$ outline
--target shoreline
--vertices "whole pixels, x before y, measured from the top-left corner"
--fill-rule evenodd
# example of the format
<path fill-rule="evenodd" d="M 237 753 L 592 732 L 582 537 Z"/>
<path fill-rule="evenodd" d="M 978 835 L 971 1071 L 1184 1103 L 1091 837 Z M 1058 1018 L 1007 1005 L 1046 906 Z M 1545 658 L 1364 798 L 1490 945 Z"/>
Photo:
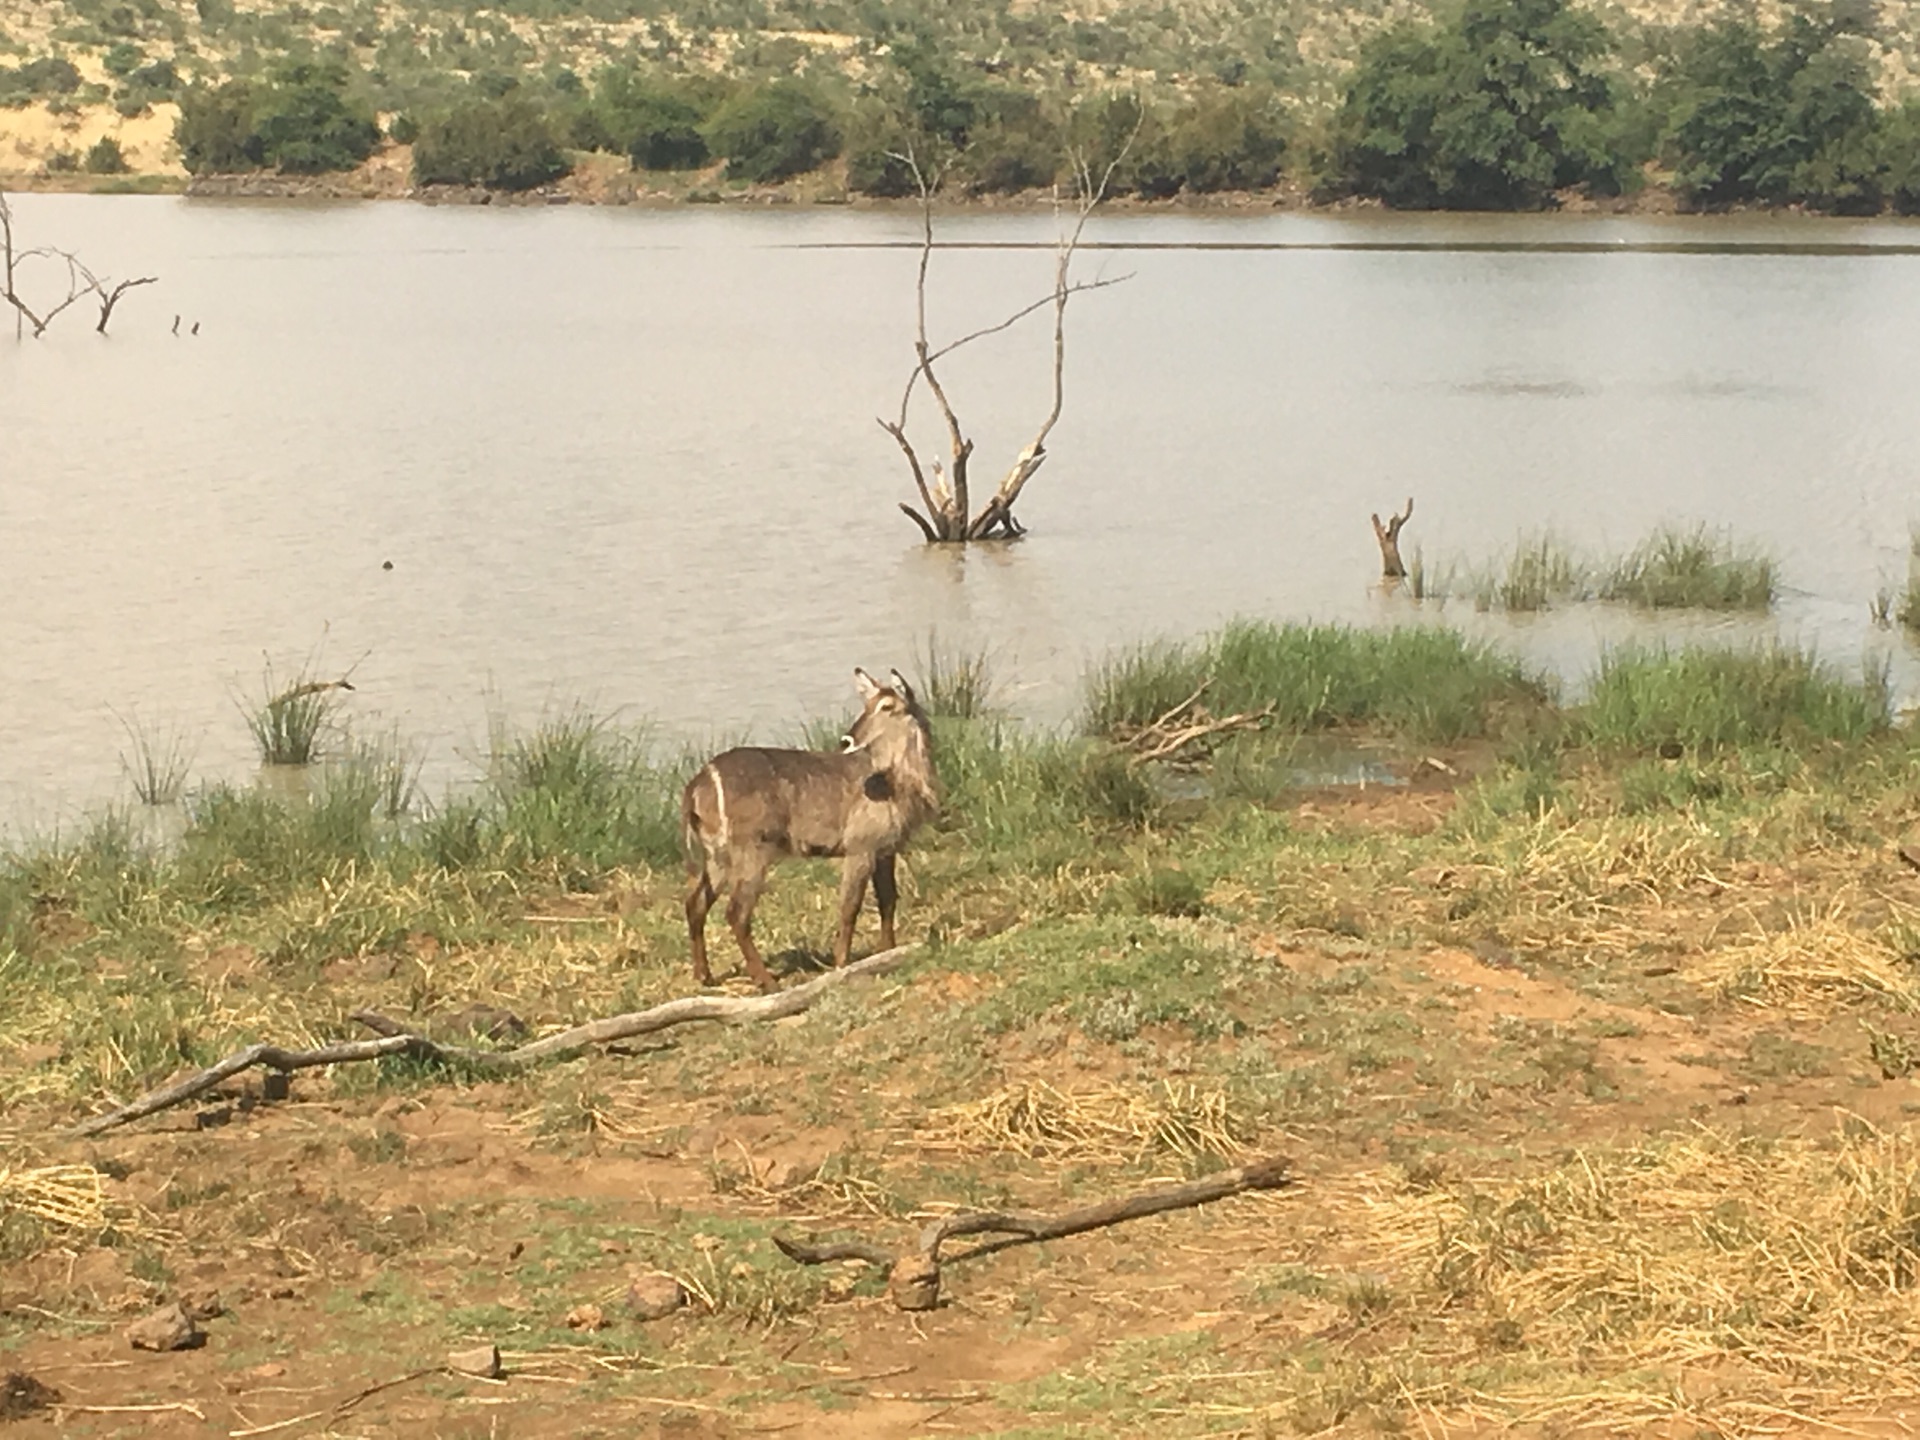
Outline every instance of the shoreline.
<path fill-rule="evenodd" d="M 810 176 L 795 184 L 728 187 L 708 174 L 691 173 L 683 183 L 646 183 L 630 172 L 588 162 L 557 183 L 517 192 L 458 186 L 415 186 L 389 154 L 356 171 L 316 176 L 255 172 L 201 176 L 166 174 L 0 173 L 0 193 L 171 196 L 202 199 L 289 201 L 403 201 L 432 206 L 598 206 L 668 210 L 700 206 L 764 208 L 841 208 L 884 212 L 918 210 L 918 200 L 857 194 Z M 1416 216 L 1593 216 L 1705 218 L 1800 217 L 1823 220 L 1914 219 L 1887 210 L 1875 215 L 1840 215 L 1796 205 L 1687 208 L 1668 187 L 1652 183 L 1634 194 L 1606 198 L 1565 191 L 1553 207 L 1524 211 L 1447 209 L 1395 210 L 1373 200 L 1320 201 L 1299 188 L 1285 185 L 1265 190 L 1178 194 L 1167 198 L 1113 197 L 1101 203 L 1107 214 L 1249 214 L 1274 212 L 1331 216 L 1359 213 Z M 1051 191 L 1035 190 L 1006 194 L 942 197 L 936 208 L 942 213 L 1025 213 L 1051 209 L 1056 201 Z"/>

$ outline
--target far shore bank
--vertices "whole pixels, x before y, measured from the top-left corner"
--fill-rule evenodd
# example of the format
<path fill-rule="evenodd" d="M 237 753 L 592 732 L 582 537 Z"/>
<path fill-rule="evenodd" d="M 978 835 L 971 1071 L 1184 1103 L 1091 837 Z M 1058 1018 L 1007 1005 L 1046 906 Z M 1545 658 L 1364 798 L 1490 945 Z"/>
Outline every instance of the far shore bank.
<path fill-rule="evenodd" d="M 412 184 L 405 168 L 389 155 L 355 171 L 313 176 L 255 172 L 193 177 L 179 174 L 0 173 L 0 190 L 20 194 L 171 195 L 193 198 L 307 201 L 408 201 L 430 205 L 530 207 L 578 205 L 673 209 L 691 206 L 842 208 L 885 211 L 918 209 L 918 200 L 863 195 L 813 177 L 785 185 L 729 185 L 708 175 L 652 175 L 588 163 L 558 182 L 524 191 Z M 1322 201 L 1300 187 L 1284 185 L 1264 190 L 1180 194 L 1167 198 L 1112 197 L 1101 208 L 1116 214 L 1388 213 L 1388 207 L 1371 200 Z M 1556 205 L 1537 211 L 1495 212 L 1459 210 L 1399 211 L 1406 214 L 1508 214 L 1724 217 L 1763 215 L 1798 215 L 1813 218 L 1860 219 L 1790 206 L 1686 207 L 1671 188 L 1651 183 L 1631 195 L 1595 196 L 1571 190 L 1556 197 Z M 942 196 L 937 207 L 945 213 L 1045 211 L 1057 203 L 1051 190 L 1032 190 L 1008 194 Z"/>

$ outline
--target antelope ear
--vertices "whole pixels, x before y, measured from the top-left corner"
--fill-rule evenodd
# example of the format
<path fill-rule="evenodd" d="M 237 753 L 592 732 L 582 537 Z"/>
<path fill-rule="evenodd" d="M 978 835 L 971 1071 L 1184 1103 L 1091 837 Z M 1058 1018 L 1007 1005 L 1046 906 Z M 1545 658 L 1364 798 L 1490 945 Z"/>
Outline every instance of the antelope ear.
<path fill-rule="evenodd" d="M 881 688 L 863 668 L 855 667 L 854 674 L 856 685 L 863 701 L 870 701 L 880 692 Z"/>
<path fill-rule="evenodd" d="M 892 669 L 889 674 L 896 692 L 910 705 L 917 705 L 917 699 L 911 686 L 897 669 Z"/>

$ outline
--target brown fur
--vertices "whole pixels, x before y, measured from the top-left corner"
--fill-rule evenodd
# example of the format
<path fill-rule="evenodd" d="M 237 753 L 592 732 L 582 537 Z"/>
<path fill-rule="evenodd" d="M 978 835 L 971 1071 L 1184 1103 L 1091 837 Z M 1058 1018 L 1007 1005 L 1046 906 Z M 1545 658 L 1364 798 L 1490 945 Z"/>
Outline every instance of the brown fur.
<path fill-rule="evenodd" d="M 880 915 L 882 949 L 895 946 L 895 856 L 914 830 L 938 811 L 928 726 L 909 685 L 894 671 L 891 685 L 881 685 L 856 668 L 864 708 L 847 735 L 849 749 L 836 753 L 754 747 L 732 748 L 708 761 L 686 786 L 682 806 L 690 882 L 685 902 L 695 980 L 703 986 L 712 984 L 705 943 L 705 919 L 722 892 L 727 894 L 726 916 L 751 977 L 765 991 L 775 987 L 750 933 L 751 915 L 773 864 L 788 856 L 843 856 L 839 924 L 832 957 L 836 966 L 847 963 L 857 917 L 870 881 Z"/>

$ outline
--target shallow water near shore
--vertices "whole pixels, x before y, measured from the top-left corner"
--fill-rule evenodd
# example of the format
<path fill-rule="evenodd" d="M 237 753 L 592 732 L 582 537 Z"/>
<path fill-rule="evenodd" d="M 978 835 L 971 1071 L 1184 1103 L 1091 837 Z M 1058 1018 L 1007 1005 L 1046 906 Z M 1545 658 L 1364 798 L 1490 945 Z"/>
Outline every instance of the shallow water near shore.
<path fill-rule="evenodd" d="M 1065 416 L 1020 514 L 1033 533 L 1019 545 L 930 552 L 894 507 L 912 488 L 874 416 L 895 410 L 910 357 L 915 216 L 909 212 L 436 208 L 27 195 L 13 200 L 24 239 L 73 249 L 101 271 L 162 277 L 126 299 L 106 341 L 71 314 L 40 343 L 0 344 L 0 829 L 42 834 L 127 793 L 122 720 L 195 737 L 195 775 L 241 778 L 255 767 L 239 703 L 262 692 L 262 667 L 353 675 L 344 715 L 425 745 L 428 795 L 472 772 L 494 711 L 521 720 L 575 704 L 660 726 L 664 739 L 792 738 L 803 718 L 847 709 L 851 665 L 909 669 L 925 639 L 993 650 L 1013 709 L 1044 722 L 1069 713 L 1084 664 L 1119 643 L 1201 631 L 1232 615 L 1462 625 L 1578 682 L 1603 646 L 1642 634 L 1804 640 L 1847 671 L 1884 653 L 1903 699 L 1920 688 L 1906 643 L 1869 625 L 1874 589 L 1903 579 L 1920 456 L 1920 225 L 1768 218 L 1121 215 L 1099 222 L 1083 273 L 1132 276 L 1072 310 Z M 1413 494 L 1408 540 L 1433 566 L 1487 559 L 1543 527 L 1595 552 L 1624 550 L 1658 522 L 1707 520 L 1781 559 L 1783 598 L 1772 620 L 1660 619 L 1589 605 L 1516 621 L 1380 594 L 1368 516 Z M 1050 216 L 985 213 L 944 218 L 932 289 L 937 336 L 988 325 L 1048 287 Z M 1035 323 L 958 355 L 947 379 L 990 485 L 1046 409 L 1048 334 Z"/>

